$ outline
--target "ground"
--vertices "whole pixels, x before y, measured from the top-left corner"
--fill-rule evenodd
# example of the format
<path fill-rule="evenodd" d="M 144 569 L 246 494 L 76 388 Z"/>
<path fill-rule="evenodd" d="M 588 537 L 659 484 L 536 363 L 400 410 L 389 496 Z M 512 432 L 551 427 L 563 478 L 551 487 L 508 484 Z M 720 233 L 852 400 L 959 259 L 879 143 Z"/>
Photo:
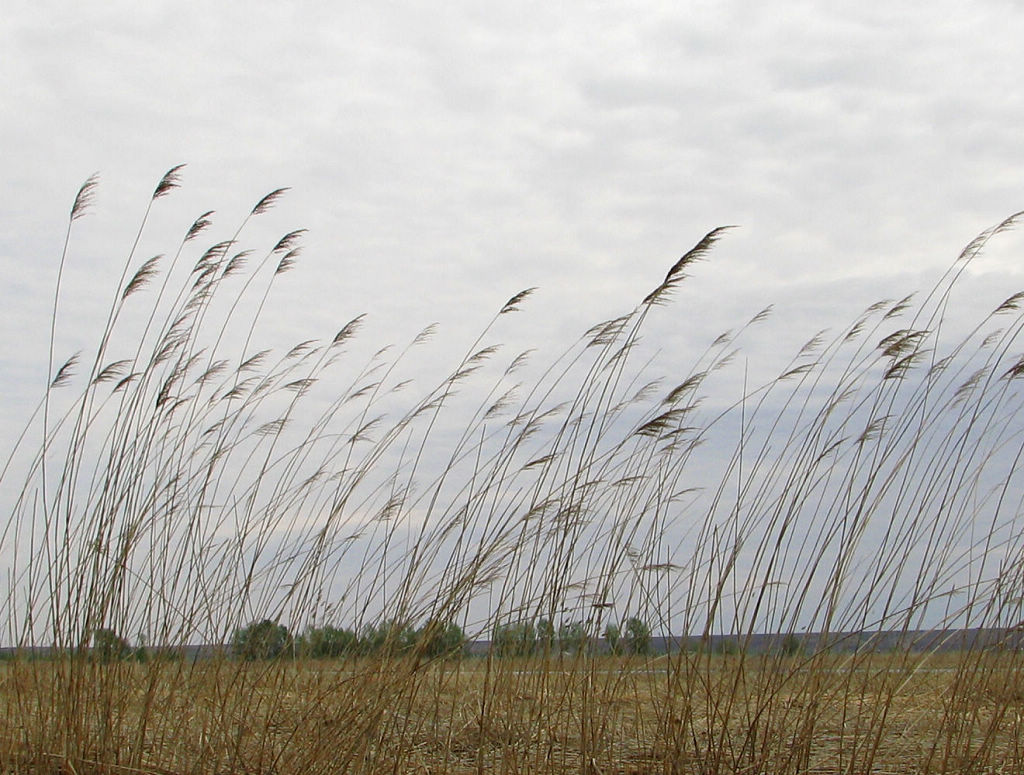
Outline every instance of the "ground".
<path fill-rule="evenodd" d="M 3 666 L 0 697 L 3 764 L 10 771 L 157 773 L 462 772 L 615 773 L 943 773 L 1024 772 L 1024 696 L 1020 660 L 1015 653 L 748 656 L 687 654 L 646 658 L 465 659 L 422 663 L 414 659 L 343 661 L 89 663 L 66 661 L 9 662 Z"/>

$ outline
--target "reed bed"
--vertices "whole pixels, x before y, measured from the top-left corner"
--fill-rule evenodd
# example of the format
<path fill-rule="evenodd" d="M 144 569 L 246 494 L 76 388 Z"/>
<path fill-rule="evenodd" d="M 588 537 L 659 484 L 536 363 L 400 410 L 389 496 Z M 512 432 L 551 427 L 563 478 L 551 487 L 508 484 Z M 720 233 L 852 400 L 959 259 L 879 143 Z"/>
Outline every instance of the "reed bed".
<path fill-rule="evenodd" d="M 556 356 L 504 352 L 498 335 L 529 311 L 530 289 L 514 294 L 431 385 L 408 379 L 420 351 L 433 345 L 430 326 L 405 345 L 375 349 L 360 343 L 361 315 L 329 334 L 277 352 L 256 342 L 264 320 L 275 315 L 273 288 L 300 258 L 302 229 L 288 232 L 261 251 L 244 247 L 247 230 L 282 198 L 282 189 L 263 198 L 225 240 L 205 242 L 214 214 L 203 213 L 166 255 L 144 260 L 131 248 L 94 350 L 62 362 L 54 351 L 63 266 L 98 182 L 90 178 L 74 200 L 55 293 L 47 388 L 3 467 L 6 660 L 0 666 L 0 766 L 11 772 L 121 773 L 494 772 L 677 773 L 1024 772 L 1021 720 L 1021 456 L 1021 292 L 982 312 L 952 306 L 956 287 L 989 242 L 1015 223 L 1015 215 L 974 239 L 930 292 L 873 303 L 837 333 L 813 336 L 771 379 L 750 381 L 737 372 L 744 336 L 772 321 L 767 309 L 710 343 L 685 371 L 667 376 L 641 333 L 727 230 L 710 231 L 622 314 L 596 324 Z M 160 179 L 138 232 L 181 181 L 179 166 Z M 316 648 L 329 635 L 345 641 L 328 660 Z M 461 640 L 493 643 L 465 654 Z"/>

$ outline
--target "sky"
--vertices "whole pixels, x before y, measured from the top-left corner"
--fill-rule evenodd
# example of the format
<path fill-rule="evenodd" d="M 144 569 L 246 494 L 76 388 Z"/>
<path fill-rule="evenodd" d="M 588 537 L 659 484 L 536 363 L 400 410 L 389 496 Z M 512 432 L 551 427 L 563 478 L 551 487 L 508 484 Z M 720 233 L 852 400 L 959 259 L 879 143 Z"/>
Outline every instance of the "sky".
<path fill-rule="evenodd" d="M 281 186 L 291 190 L 246 236 L 265 246 L 290 229 L 307 228 L 297 268 L 275 287 L 266 335 L 286 342 L 328 336 L 358 313 L 368 313 L 365 337 L 380 345 L 407 340 L 428 323 L 439 322 L 443 347 L 465 348 L 511 295 L 528 286 L 539 289 L 516 325 L 524 343 L 557 353 L 593 323 L 633 309 L 681 254 L 715 226 L 735 225 L 658 318 L 659 349 L 690 353 L 768 304 L 777 305 L 774 327 L 754 341 L 750 357 L 778 364 L 818 329 L 847 325 L 867 304 L 930 286 L 975 235 L 1024 207 L 1024 90 L 1024 7 L 1009 0 L 913 2 L 532 2 L 514 3 L 136 2 L 72 3 L 7 1 L 0 24 L 0 138 L 5 170 L 0 188 L 1 430 L 11 439 L 48 379 L 45 354 L 67 214 L 79 185 L 97 171 L 100 183 L 90 215 L 76 222 L 62 284 L 56 339 L 57 360 L 94 342 L 153 188 L 166 169 L 185 162 L 180 190 L 157 202 L 136 259 L 171 250 L 197 215 L 215 209 L 211 240 L 228 236 L 261 196 Z M 1020 236 L 1005 233 L 970 270 L 962 305 L 984 312 L 1024 285 Z"/>
<path fill-rule="evenodd" d="M 92 250 L 76 260 L 90 265 L 85 280 L 72 275 L 71 294 L 115 277 L 149 192 L 166 168 L 187 161 L 182 190 L 159 214 L 170 229 L 211 208 L 227 230 L 264 192 L 290 185 L 281 223 L 309 229 L 302 282 L 311 322 L 369 310 L 387 340 L 397 326 L 449 319 L 455 327 L 472 326 L 519 288 L 537 285 L 545 292 L 565 324 L 582 327 L 642 298 L 679 254 L 716 225 L 739 224 L 703 276 L 715 297 L 723 287 L 750 292 L 749 307 L 785 298 L 785 290 L 833 281 L 881 281 L 906 273 L 908 285 L 945 267 L 972 236 L 1020 208 L 1021 38 L 1024 16 L 1013 3 L 656 3 L 424 4 L 224 3 L 215 9 L 190 3 L 77 4 L 9 2 L 1 26 L 0 142 L 6 150 L 1 257 L 7 279 L 6 319 L 31 326 L 38 301 L 52 288 L 68 204 L 87 175 L 100 172 Z M 1012 258 L 998 269 L 1016 272 Z"/>

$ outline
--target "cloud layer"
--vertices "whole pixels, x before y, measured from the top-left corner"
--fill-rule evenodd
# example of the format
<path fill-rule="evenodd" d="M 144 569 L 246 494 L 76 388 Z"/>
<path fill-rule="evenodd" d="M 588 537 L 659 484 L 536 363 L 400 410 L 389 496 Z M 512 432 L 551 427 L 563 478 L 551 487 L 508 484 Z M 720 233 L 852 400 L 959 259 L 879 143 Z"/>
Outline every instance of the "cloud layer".
<path fill-rule="evenodd" d="M 0 146 L 7 148 L 0 243 L 8 337 L 0 352 L 5 392 L 18 407 L 46 380 L 41 362 L 66 212 L 77 186 L 96 169 L 103 177 L 95 214 L 76 233 L 64 288 L 58 343 L 68 353 L 93 340 L 84 333 L 101 321 L 152 186 L 168 166 L 189 161 L 184 189 L 159 207 L 140 253 L 168 251 L 196 214 L 214 208 L 222 239 L 261 195 L 282 184 L 293 188 L 260 237 L 270 242 L 289 228 L 309 227 L 301 272 L 277 290 L 283 339 L 322 335 L 359 312 L 371 312 L 371 333 L 381 344 L 406 338 L 434 319 L 456 340 L 469 340 L 508 296 L 526 285 L 542 286 L 523 337 L 540 344 L 562 340 L 642 299 L 676 257 L 715 225 L 739 224 L 679 300 L 683 308 L 667 329 L 666 347 L 694 346 L 771 302 L 780 302 L 796 340 L 845 321 L 877 297 L 915 288 L 943 269 L 973 235 L 1021 206 L 1023 100 L 1019 88 L 1024 17 L 1011 3 L 866 4 L 740 3 L 519 4 L 492 8 L 470 3 L 331 6 L 317 3 L 206 6 L 157 2 L 76 7 L 15 3 L 0 29 Z M 1011 239 L 984 263 L 994 295 L 1012 292 L 1020 270 Z"/>

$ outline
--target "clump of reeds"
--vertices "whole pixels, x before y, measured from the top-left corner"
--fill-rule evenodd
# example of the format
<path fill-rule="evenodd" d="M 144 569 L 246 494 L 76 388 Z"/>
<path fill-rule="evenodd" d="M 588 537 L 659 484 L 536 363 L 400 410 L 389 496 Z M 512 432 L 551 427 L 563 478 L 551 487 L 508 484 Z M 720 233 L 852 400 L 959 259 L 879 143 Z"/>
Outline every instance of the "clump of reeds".
<path fill-rule="evenodd" d="M 403 367 L 433 336 L 429 327 L 404 347 L 357 353 L 362 314 L 322 337 L 277 353 L 254 342 L 259 322 L 273 311 L 273 286 L 299 257 L 303 229 L 288 232 L 261 253 L 241 247 L 247 225 L 276 205 L 281 189 L 261 199 L 228 238 L 202 246 L 214 214 L 203 213 L 167 255 L 143 260 L 131 250 L 94 350 L 60 363 L 50 344 L 50 381 L 0 479 L 10 494 L 0 551 L 7 566 L 0 764 L 17 771 L 121 772 L 499 771 L 578 772 L 958 772 L 1021 768 L 1019 627 L 1021 622 L 1020 426 L 1020 292 L 1010 296 L 966 333 L 947 329 L 953 288 L 990 239 L 1013 224 L 1012 217 L 974 240 L 928 295 L 877 302 L 833 337 L 815 336 L 761 386 L 726 379 L 748 326 L 770 325 L 767 310 L 711 343 L 687 372 L 667 382 L 640 340 L 645 324 L 724 234 L 714 229 L 681 257 L 645 297 L 593 327 L 540 367 L 526 353 L 506 355 L 494 338 L 532 292 L 515 293 L 433 386 L 410 384 Z M 74 201 L 68 228 L 87 212 L 97 182 L 90 178 Z M 158 182 L 150 206 L 179 186 L 178 166 Z M 496 643 L 474 658 L 461 654 L 461 637 Z"/>

